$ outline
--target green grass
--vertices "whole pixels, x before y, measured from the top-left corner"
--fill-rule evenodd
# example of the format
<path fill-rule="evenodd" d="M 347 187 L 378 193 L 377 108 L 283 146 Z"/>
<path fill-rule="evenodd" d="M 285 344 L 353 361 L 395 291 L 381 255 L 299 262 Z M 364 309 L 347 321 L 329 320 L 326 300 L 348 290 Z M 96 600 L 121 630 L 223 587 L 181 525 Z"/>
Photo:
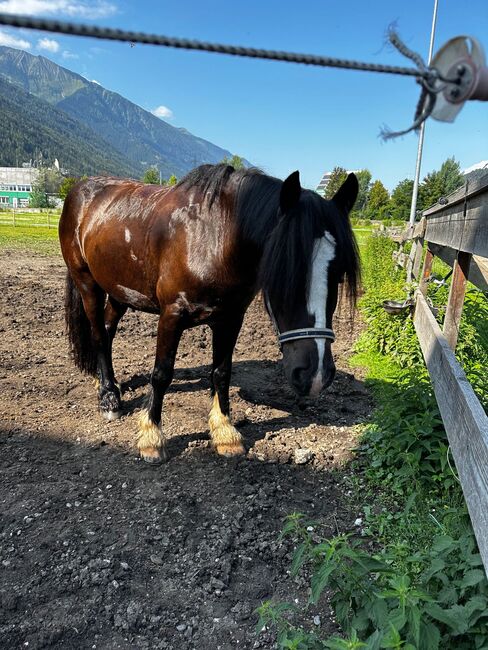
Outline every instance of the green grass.
<path fill-rule="evenodd" d="M 372 227 L 354 227 L 353 230 L 359 248 L 360 254 L 362 254 L 367 241 L 370 236 L 372 232 Z"/>
<path fill-rule="evenodd" d="M 0 250 L 21 250 L 30 251 L 47 255 L 58 255 L 60 251 L 57 228 L 26 226 L 13 227 L 13 226 L 0 225 Z"/>
<path fill-rule="evenodd" d="M 0 225 L 21 227 L 19 226 L 30 227 L 49 227 L 56 230 L 59 222 L 60 215 L 59 211 L 52 210 L 35 213 L 7 210 L 9 211 L 0 211 Z"/>

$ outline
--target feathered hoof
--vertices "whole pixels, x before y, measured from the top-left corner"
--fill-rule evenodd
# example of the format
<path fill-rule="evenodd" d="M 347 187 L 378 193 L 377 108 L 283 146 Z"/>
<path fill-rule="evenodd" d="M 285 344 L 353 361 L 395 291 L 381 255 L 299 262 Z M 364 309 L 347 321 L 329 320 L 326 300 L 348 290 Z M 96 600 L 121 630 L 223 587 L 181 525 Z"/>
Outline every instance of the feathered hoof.
<path fill-rule="evenodd" d="M 167 454 L 163 448 L 157 449 L 153 447 L 149 447 L 147 448 L 139 449 L 139 453 L 142 460 L 148 464 L 157 466 L 167 461 Z"/>
<path fill-rule="evenodd" d="M 228 443 L 221 443 L 216 445 L 215 443 L 214 448 L 217 454 L 226 457 L 242 456 L 245 455 L 246 451 L 242 443 L 226 444 Z"/>
<path fill-rule="evenodd" d="M 101 413 L 104 419 L 108 421 L 114 421 L 120 418 L 122 414 L 122 410 L 112 411 L 107 411 L 101 410 Z"/>
<path fill-rule="evenodd" d="M 99 404 L 100 410 L 105 417 L 106 413 L 120 413 L 121 403 L 119 396 L 113 392 L 105 392 L 100 396 L 99 400 Z M 109 419 L 118 419 L 116 418 L 106 418 Z"/>

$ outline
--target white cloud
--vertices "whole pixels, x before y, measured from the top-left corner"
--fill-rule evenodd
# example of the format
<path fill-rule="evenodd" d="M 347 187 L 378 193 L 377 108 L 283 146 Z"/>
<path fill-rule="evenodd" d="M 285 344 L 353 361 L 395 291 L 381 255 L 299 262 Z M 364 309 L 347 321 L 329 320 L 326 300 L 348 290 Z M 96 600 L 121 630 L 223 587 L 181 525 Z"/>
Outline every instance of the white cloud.
<path fill-rule="evenodd" d="M 64 50 L 62 53 L 62 58 L 65 59 L 78 59 L 79 57 L 80 56 L 67 50 Z"/>
<path fill-rule="evenodd" d="M 116 13 L 117 9 L 116 5 L 106 0 L 4 0 L 0 0 L 0 12 L 16 14 L 27 14 L 35 16 L 46 14 L 64 15 L 72 17 L 74 16 L 89 19 L 94 19 L 108 16 Z"/>
<path fill-rule="evenodd" d="M 25 49 L 29 49 L 31 46 L 30 42 L 12 35 L 4 31 L 0 31 L 0 45 L 10 47 Z"/>
<path fill-rule="evenodd" d="M 173 117 L 173 112 L 167 107 L 163 105 L 161 105 L 151 111 L 154 115 L 160 118 L 168 119 L 172 119 Z"/>
<path fill-rule="evenodd" d="M 38 41 L 37 46 L 38 49 L 48 51 L 52 53 L 56 53 L 59 51 L 60 47 L 59 43 L 55 40 L 46 38 L 43 38 Z"/>

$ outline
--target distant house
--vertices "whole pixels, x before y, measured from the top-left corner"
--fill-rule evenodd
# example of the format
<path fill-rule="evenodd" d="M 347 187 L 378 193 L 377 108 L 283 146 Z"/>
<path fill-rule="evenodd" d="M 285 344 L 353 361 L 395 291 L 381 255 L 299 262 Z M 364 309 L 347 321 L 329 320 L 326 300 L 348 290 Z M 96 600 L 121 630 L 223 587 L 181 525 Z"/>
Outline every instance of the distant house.
<path fill-rule="evenodd" d="M 0 208 L 9 208 L 28 207 L 33 184 L 35 183 L 39 172 L 37 168 L 29 167 L 0 167 Z"/>

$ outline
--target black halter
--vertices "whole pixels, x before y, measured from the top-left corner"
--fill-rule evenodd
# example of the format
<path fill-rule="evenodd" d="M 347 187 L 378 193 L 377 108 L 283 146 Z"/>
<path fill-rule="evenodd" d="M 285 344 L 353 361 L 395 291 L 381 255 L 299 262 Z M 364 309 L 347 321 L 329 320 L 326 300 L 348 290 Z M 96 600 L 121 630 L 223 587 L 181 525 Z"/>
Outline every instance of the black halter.
<path fill-rule="evenodd" d="M 280 332 L 269 302 L 268 298 L 265 292 L 263 292 L 265 306 L 274 327 L 281 348 L 283 344 L 294 340 L 310 338 L 319 339 L 325 339 L 335 342 L 335 335 L 332 329 L 328 328 L 318 328 L 312 327 L 289 330 L 285 332 L 281 333 Z"/>

